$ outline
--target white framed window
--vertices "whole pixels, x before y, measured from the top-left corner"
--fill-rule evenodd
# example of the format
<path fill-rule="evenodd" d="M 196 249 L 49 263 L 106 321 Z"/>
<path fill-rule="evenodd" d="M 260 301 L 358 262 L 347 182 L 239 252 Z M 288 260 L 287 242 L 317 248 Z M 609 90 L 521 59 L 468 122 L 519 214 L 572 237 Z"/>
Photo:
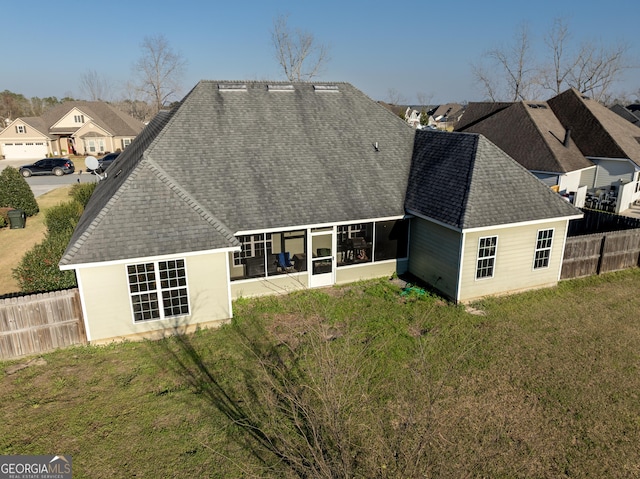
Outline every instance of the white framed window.
<path fill-rule="evenodd" d="M 26 132 L 26 126 L 22 125 L 16 125 L 15 130 L 16 128 L 16 133 L 21 134 L 25 134 Z"/>
<path fill-rule="evenodd" d="M 242 244 L 241 246 L 242 250 L 239 252 L 234 252 L 234 266 L 241 266 L 246 258 L 263 257 L 265 256 L 265 251 L 271 252 L 272 248 L 272 234 L 266 234 L 266 241 L 265 238 L 265 234 L 255 234 L 253 235 L 247 235 L 238 237 L 238 238 Z"/>
<path fill-rule="evenodd" d="M 74 122 L 77 123 L 83 124 L 85 122 L 84 115 L 74 115 Z"/>
<path fill-rule="evenodd" d="M 546 268 L 549 266 L 554 230 L 552 229 L 546 229 L 537 231 L 537 237 L 534 258 L 534 269 Z"/>
<path fill-rule="evenodd" d="M 189 305 L 185 259 L 176 259 L 128 265 L 127 272 L 134 322 L 141 322 L 188 315 L 190 310 Z"/>
<path fill-rule="evenodd" d="M 131 138 L 123 138 L 122 141 L 122 148 L 124 149 L 131 144 L 132 140 Z"/>
<path fill-rule="evenodd" d="M 497 244 L 498 236 L 492 236 L 490 237 L 483 237 L 479 239 L 476 274 L 476 279 L 491 278 L 494 274 L 495 264 L 497 249 Z"/>
<path fill-rule="evenodd" d="M 86 148 L 89 152 L 93 153 L 98 152 L 103 152 L 105 151 L 104 140 L 102 139 L 88 139 L 90 140 L 86 141 L 87 148 Z"/>

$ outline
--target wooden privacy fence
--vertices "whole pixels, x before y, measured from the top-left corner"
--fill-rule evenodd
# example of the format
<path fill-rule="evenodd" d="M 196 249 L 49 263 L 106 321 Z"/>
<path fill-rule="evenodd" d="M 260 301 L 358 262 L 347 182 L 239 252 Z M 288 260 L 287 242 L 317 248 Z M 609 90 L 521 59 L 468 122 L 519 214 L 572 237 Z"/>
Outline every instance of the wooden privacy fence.
<path fill-rule="evenodd" d="M 640 255 L 640 229 L 630 229 L 628 230 L 616 231 L 579 236 L 572 236 L 567 238 L 565 248 L 561 274 L 561 279 L 570 279 L 620 270 L 638 266 Z"/>
<path fill-rule="evenodd" d="M 54 350 L 58 348 L 79 344 L 86 344 L 86 337 L 80 304 L 79 293 L 77 289 L 46 293 L 4 299 L 0 299 L 0 361 Z"/>

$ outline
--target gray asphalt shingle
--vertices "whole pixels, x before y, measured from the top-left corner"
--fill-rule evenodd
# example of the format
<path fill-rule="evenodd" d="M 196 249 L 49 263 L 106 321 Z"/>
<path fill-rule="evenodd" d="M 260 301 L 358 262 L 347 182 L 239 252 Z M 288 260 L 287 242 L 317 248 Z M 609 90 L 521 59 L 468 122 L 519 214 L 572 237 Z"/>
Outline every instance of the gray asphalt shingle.
<path fill-rule="evenodd" d="M 582 212 L 557 195 L 519 164 L 482 135 L 469 133 L 450 133 L 424 130 L 417 132 L 412 163 L 412 171 L 406 197 L 406 210 L 448 225 L 457 230 L 501 225 L 581 215 Z"/>
<path fill-rule="evenodd" d="M 117 168 L 108 170 L 110 176 L 99 185 L 60 264 L 68 265 L 117 260 L 140 256 L 172 254 L 231 247 L 238 244 L 232 235 L 241 231 L 302 226 L 404 215 L 403 194 L 406 190 L 411 158 L 414 130 L 399 118 L 347 83 L 316 84 L 337 86 L 337 91 L 316 89 L 312 83 L 295 83 L 293 90 L 269 91 L 267 82 L 245 82 L 246 89 L 235 91 L 218 88 L 239 83 L 202 81 L 191 91 L 174 111 L 154 120 L 118 159 L 122 172 L 116 177 Z M 269 83 L 282 86 L 289 83 Z"/>

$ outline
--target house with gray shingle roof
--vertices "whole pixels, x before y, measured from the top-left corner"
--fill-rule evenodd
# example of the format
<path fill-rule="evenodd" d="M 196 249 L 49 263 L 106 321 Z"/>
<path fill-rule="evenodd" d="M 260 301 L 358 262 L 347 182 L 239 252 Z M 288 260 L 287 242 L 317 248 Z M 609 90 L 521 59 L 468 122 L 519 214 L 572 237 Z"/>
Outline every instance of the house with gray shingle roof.
<path fill-rule="evenodd" d="M 408 272 L 422 278 L 456 300 L 557 283 L 567 221 L 581 213 L 549 190 L 482 136 L 413 130 L 407 123 L 347 83 L 201 82 L 170 112 L 161 112 L 106 171 L 106 178 L 100 181 L 59 264 L 62 269 L 76 271 L 89 342 L 99 343 L 119 338 L 151 337 L 181 325 L 192 328 L 231 319 L 233 299 L 332 285 Z M 425 242 L 425 224 L 442 233 L 441 243 L 450 246 L 449 256 L 457 258 L 435 279 L 431 273 L 441 254 Z M 471 245 L 476 237 L 500 241 L 498 246 L 482 239 L 482 249 Z M 447 285 L 471 282 L 456 290 Z M 534 189 L 537 199 L 532 202 L 528 195 Z M 487 160 L 500 159 L 494 166 Z"/>
<path fill-rule="evenodd" d="M 465 302 L 484 296 L 554 285 L 559 279 L 568 221 L 582 217 L 582 212 L 538 181 L 524 168 L 486 138 L 478 134 L 417 131 L 405 204 L 406 210 L 412 217 L 409 256 L 409 271 L 453 299 Z"/>
<path fill-rule="evenodd" d="M 143 123 L 105 102 L 68 101 L 49 109 L 41 117 L 24 117 L 13 120 L 0 134 L 0 148 L 5 159 L 32 159 L 48 156 L 63 156 L 73 154 L 101 155 L 106 153 L 124 150 L 144 127 Z"/>

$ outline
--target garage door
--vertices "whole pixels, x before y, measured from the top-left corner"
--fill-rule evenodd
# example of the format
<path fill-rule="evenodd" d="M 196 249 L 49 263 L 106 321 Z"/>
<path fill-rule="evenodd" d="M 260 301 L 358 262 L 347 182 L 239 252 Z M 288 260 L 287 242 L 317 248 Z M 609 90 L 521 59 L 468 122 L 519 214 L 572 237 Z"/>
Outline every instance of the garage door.
<path fill-rule="evenodd" d="M 6 160 L 7 159 L 37 159 L 46 157 L 47 153 L 47 145 L 43 142 L 15 142 L 13 143 L 6 143 L 2 145 L 2 152 Z"/>

